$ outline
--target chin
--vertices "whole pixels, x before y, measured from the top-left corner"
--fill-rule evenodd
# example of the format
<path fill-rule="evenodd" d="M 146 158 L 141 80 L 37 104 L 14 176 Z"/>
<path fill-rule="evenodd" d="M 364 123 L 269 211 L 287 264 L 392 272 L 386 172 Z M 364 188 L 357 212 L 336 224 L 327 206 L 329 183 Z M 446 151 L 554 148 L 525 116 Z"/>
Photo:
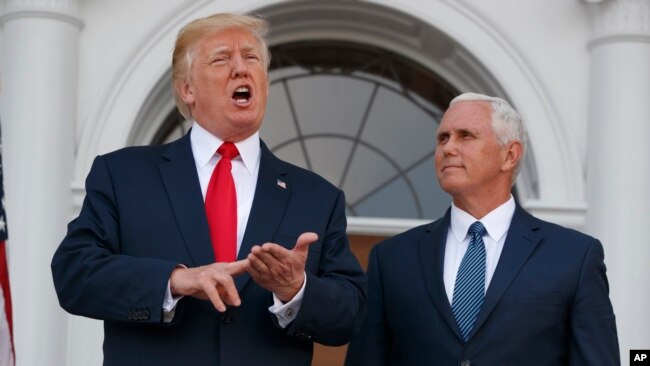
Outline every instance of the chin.
<path fill-rule="evenodd" d="M 230 116 L 230 122 L 233 126 L 242 127 L 253 126 L 261 124 L 261 120 L 258 114 L 251 113 L 246 111 L 242 111 L 234 114 Z"/>
<path fill-rule="evenodd" d="M 448 181 L 440 181 L 440 185 L 443 191 L 447 192 L 449 194 L 453 195 L 454 193 L 462 191 L 463 187 L 461 183 L 459 182 L 451 182 L 447 180 Z"/>
<path fill-rule="evenodd" d="M 239 136 L 245 136 L 245 138 L 253 134 L 260 128 L 260 124 L 255 121 L 249 121 L 235 121 L 231 126 L 233 127 L 233 131 L 237 131 Z"/>

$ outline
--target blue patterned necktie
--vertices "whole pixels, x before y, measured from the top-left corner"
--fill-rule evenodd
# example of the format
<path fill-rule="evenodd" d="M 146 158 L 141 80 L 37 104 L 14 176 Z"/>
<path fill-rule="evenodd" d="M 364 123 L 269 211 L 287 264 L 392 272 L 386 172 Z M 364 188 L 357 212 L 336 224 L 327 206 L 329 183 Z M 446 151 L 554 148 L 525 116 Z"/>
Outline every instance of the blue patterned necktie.
<path fill-rule="evenodd" d="M 469 227 L 470 243 L 468 249 L 461 262 L 457 275 L 455 283 L 452 304 L 452 310 L 463 338 L 466 343 L 473 327 L 480 309 L 483 302 L 485 285 L 486 254 L 483 239 L 487 229 L 477 220 Z"/>

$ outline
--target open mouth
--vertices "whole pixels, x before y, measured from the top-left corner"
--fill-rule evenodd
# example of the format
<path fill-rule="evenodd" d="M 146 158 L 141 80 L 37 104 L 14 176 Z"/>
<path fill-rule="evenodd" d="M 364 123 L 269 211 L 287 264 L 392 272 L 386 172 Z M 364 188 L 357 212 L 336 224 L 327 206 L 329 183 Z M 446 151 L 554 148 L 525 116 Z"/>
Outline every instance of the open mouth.
<path fill-rule="evenodd" d="M 248 102 L 251 98 L 251 94 L 250 90 L 248 86 L 242 86 L 237 88 L 234 92 L 232 96 L 232 98 L 236 103 L 240 104 L 244 104 Z"/>

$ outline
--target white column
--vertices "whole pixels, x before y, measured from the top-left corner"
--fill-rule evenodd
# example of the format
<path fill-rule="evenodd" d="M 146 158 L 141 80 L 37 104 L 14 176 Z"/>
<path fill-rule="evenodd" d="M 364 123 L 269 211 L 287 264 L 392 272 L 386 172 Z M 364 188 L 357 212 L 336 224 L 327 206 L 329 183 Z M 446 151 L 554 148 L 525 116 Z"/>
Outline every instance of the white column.
<path fill-rule="evenodd" d="M 2 44 L 2 92 L 0 100 L 6 204 L 9 233 L 9 262 L 14 311 L 14 321 L 17 364 L 21 366 L 66 365 L 67 316 L 58 304 L 53 287 L 50 266 L 52 255 L 65 233 L 71 210 L 71 198 L 70 183 L 74 158 L 74 130 L 76 115 L 78 47 L 82 23 L 77 14 L 77 0 L 8 0 L 0 21 L 4 28 Z"/>
<path fill-rule="evenodd" d="M 588 136 L 587 199 L 587 230 L 604 242 L 611 294 L 615 310 L 623 365 L 628 365 L 629 349 L 646 349 L 650 347 L 650 289 L 650 243 L 647 232 L 650 226 L 650 0 L 606 0 L 589 5 L 593 18 L 594 32 L 589 47 L 591 54 Z"/>

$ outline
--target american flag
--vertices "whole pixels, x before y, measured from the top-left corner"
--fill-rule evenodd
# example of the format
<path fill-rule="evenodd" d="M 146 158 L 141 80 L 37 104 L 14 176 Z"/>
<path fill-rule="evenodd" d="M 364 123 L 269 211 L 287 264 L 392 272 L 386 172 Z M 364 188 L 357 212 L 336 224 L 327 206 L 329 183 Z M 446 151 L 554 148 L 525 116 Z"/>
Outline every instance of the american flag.
<path fill-rule="evenodd" d="M 2 160 L 2 147 L 0 141 L 0 366 L 14 366 L 13 330 L 11 299 L 9 283 L 8 265 L 6 253 L 7 232 L 6 217 L 4 208 L 5 204 L 5 199 L 3 187 Z"/>

